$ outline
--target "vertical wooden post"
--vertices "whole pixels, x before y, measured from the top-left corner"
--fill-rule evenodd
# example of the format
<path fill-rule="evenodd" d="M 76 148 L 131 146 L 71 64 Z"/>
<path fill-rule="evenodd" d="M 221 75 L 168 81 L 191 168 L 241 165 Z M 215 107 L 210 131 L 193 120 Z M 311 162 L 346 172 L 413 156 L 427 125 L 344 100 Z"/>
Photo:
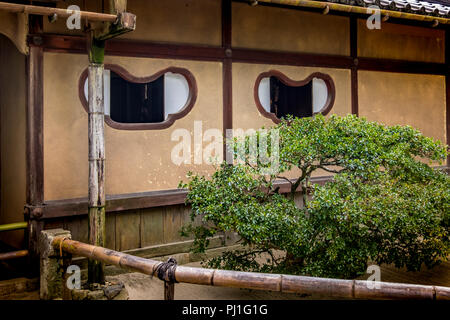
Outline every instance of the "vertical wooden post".
<path fill-rule="evenodd" d="M 104 65 L 102 60 L 91 60 L 88 70 L 88 74 L 89 128 L 89 189 L 88 193 L 89 217 L 89 240 L 90 244 L 103 247 L 106 238 L 105 227 L 105 153 L 104 130 L 104 101 L 103 78 Z M 88 279 L 89 283 L 104 283 L 104 264 L 98 261 L 93 260 L 89 260 L 88 267 Z M 98 57 L 97 53 L 92 56 Z"/>
<path fill-rule="evenodd" d="M 353 114 L 357 116 L 359 115 L 358 100 L 358 55 L 357 50 L 358 46 L 357 39 L 357 27 L 358 29 L 357 17 L 351 15 L 350 20 L 350 54 L 353 60 L 353 65 L 351 68 L 351 109 Z"/>
<path fill-rule="evenodd" d="M 125 12 L 127 0 L 109 0 L 110 12 L 118 15 L 118 20 L 113 23 L 105 23 L 99 26 L 91 26 L 90 36 L 88 38 L 89 58 L 90 64 L 88 70 L 88 98 L 89 108 L 88 112 L 89 120 L 89 189 L 88 195 L 89 237 L 90 244 L 103 247 L 106 238 L 105 217 L 105 150 L 104 127 L 104 63 L 105 41 L 121 34 L 135 30 L 136 23 L 136 19 L 135 15 Z M 88 280 L 89 284 L 98 283 L 104 284 L 105 280 L 104 275 L 104 263 L 93 260 L 89 260 L 88 265 Z"/>
<path fill-rule="evenodd" d="M 174 300 L 174 295 L 175 283 L 168 281 L 164 281 L 164 300 Z"/>
<path fill-rule="evenodd" d="M 226 143 L 227 134 L 226 133 L 227 129 L 232 129 L 233 125 L 232 94 L 232 0 L 222 0 L 222 48 L 225 53 L 225 57 L 222 62 L 223 66 L 222 70 L 223 74 L 223 134 L 224 138 L 223 145 L 223 155 L 224 161 L 227 159 L 232 159 L 231 151 L 228 150 Z"/>
<path fill-rule="evenodd" d="M 445 28 L 445 53 L 446 73 L 446 128 L 446 141 L 447 145 L 450 145 L 450 27 Z M 447 166 L 450 167 L 450 154 L 447 158 Z"/>
<path fill-rule="evenodd" d="M 43 68 L 44 55 L 43 49 L 40 45 L 41 39 L 39 35 L 42 31 L 42 16 L 36 16 L 30 15 L 30 33 L 35 34 L 30 44 L 29 55 L 27 58 L 27 98 L 26 121 L 26 193 L 25 218 L 28 222 L 28 226 L 25 236 L 29 252 L 29 266 L 30 276 L 39 272 L 39 257 L 38 238 L 44 225 L 41 219 L 42 213 L 42 207 L 44 200 L 44 184 L 43 145 Z"/>

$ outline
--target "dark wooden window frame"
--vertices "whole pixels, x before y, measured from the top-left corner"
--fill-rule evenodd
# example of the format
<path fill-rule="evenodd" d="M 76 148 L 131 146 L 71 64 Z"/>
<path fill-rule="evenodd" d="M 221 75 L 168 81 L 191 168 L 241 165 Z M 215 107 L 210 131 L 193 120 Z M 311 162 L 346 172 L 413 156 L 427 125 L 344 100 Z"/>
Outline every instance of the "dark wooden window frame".
<path fill-rule="evenodd" d="M 111 70 L 127 81 L 140 84 L 152 82 L 168 72 L 183 75 L 187 82 L 189 87 L 189 95 L 186 103 L 179 112 L 168 115 L 167 119 L 162 122 L 154 123 L 121 123 L 113 120 L 109 115 L 105 115 L 105 123 L 114 129 L 123 130 L 154 130 L 165 129 L 171 126 L 175 121 L 184 117 L 191 111 L 194 106 L 197 99 L 198 91 L 196 81 L 192 73 L 188 70 L 184 68 L 174 67 L 170 67 L 162 70 L 150 76 L 144 77 L 136 77 L 120 66 L 115 64 L 105 64 L 105 70 Z M 82 105 L 86 112 L 88 112 L 88 102 L 85 96 L 84 88 L 86 80 L 88 76 L 88 69 L 85 69 L 79 79 L 78 87 L 79 97 Z"/>
<path fill-rule="evenodd" d="M 265 117 L 271 119 L 275 123 L 280 123 L 281 119 L 279 118 L 273 113 L 266 111 L 262 105 L 259 98 L 259 87 L 262 79 L 269 77 L 275 77 L 279 79 L 283 84 L 293 87 L 299 87 L 303 86 L 307 84 L 313 80 L 313 78 L 317 78 L 323 80 L 327 86 L 328 96 L 324 106 L 319 112 L 313 113 L 316 114 L 321 113 L 324 115 L 328 114 L 331 110 L 334 104 L 335 98 L 335 87 L 333 79 L 327 74 L 319 72 L 314 72 L 304 79 L 299 81 L 293 80 L 288 77 L 283 73 L 277 70 L 270 70 L 262 73 L 257 77 L 254 88 L 254 98 L 257 108 L 261 114 Z"/>

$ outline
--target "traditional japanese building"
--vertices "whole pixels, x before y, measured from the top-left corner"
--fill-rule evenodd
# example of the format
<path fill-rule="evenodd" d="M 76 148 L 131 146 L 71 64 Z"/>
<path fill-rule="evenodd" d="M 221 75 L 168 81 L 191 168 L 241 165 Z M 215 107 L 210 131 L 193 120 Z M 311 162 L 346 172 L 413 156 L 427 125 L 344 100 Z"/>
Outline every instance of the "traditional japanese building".
<path fill-rule="evenodd" d="M 136 29 L 106 41 L 104 82 L 106 167 L 106 247 L 145 256 L 159 256 L 188 251 L 191 242 L 180 236 L 179 229 L 189 217 L 189 209 L 184 204 L 186 192 L 176 187 L 189 171 L 207 174 L 213 172 L 213 167 L 204 161 L 195 161 L 194 146 L 187 162 L 177 163 L 172 160 L 173 148 L 180 142 L 175 130 L 186 130 L 193 138 L 200 122 L 201 134 L 209 130 L 254 129 L 275 124 L 285 115 L 310 116 L 316 113 L 344 115 L 352 114 L 389 125 L 398 124 L 414 126 L 424 134 L 449 144 L 450 114 L 449 64 L 450 60 L 450 4 L 443 0 L 335 0 L 331 1 L 289 0 L 234 1 L 226 0 L 127 0 L 126 11 L 136 15 Z M 60 227 L 71 231 L 73 239 L 88 243 L 88 180 L 89 176 L 88 147 L 88 58 L 86 29 L 116 14 L 107 10 L 107 1 L 54 1 L 0 1 L 0 38 L 1 198 L 0 225 L 28 221 L 26 229 L 0 233 L 0 240 L 14 250 L 25 249 L 34 252 L 39 230 Z M 92 15 L 82 15 L 77 29 L 76 11 L 70 11 L 70 17 L 61 15 L 55 8 L 66 10 L 71 4 Z M 29 3 L 49 11 L 38 12 L 26 6 L 10 6 Z M 223 238 L 211 241 L 211 247 L 223 246 Z M 209 142 L 203 134 L 204 147 Z M 92 13 L 105 13 L 98 17 Z"/>

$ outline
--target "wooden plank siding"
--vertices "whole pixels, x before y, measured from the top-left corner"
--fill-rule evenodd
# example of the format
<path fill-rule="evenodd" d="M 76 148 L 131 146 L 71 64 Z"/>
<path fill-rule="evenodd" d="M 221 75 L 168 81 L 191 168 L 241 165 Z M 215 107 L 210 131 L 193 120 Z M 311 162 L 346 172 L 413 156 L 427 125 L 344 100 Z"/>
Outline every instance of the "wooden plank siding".
<path fill-rule="evenodd" d="M 173 243 L 192 239 L 192 237 L 181 237 L 180 232 L 182 226 L 190 221 L 190 208 L 182 204 L 179 205 L 122 211 L 118 212 L 108 212 L 106 216 L 106 248 L 121 251 Z M 62 219 L 46 219 L 44 229 L 62 228 L 71 231 L 72 239 L 82 242 L 88 243 L 88 221 L 87 216 L 75 216 Z"/>

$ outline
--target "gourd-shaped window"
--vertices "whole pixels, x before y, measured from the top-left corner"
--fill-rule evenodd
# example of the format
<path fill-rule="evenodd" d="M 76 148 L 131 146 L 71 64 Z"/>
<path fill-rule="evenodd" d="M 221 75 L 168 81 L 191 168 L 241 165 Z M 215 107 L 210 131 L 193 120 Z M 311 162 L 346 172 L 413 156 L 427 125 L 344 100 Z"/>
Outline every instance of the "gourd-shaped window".
<path fill-rule="evenodd" d="M 117 129 L 134 130 L 167 128 L 176 120 L 187 114 L 192 108 L 195 102 L 197 94 L 197 89 L 194 77 L 188 70 L 180 68 L 169 68 L 149 77 L 139 78 L 133 76 L 119 66 L 113 65 L 105 65 L 104 76 L 104 90 L 105 120 L 107 124 Z M 80 79 L 80 84 L 83 88 L 80 98 L 87 111 L 88 82 L 86 70 Z"/>
<path fill-rule="evenodd" d="M 276 71 L 270 71 L 260 75 L 256 81 L 255 90 L 255 100 L 260 113 L 278 123 L 280 119 L 290 115 L 294 117 L 309 117 L 318 113 L 327 114 L 332 108 L 334 101 L 335 89 L 333 81 L 328 75 L 321 73 L 313 73 L 305 79 L 300 81 L 296 81 L 289 78 L 280 72 Z"/>

